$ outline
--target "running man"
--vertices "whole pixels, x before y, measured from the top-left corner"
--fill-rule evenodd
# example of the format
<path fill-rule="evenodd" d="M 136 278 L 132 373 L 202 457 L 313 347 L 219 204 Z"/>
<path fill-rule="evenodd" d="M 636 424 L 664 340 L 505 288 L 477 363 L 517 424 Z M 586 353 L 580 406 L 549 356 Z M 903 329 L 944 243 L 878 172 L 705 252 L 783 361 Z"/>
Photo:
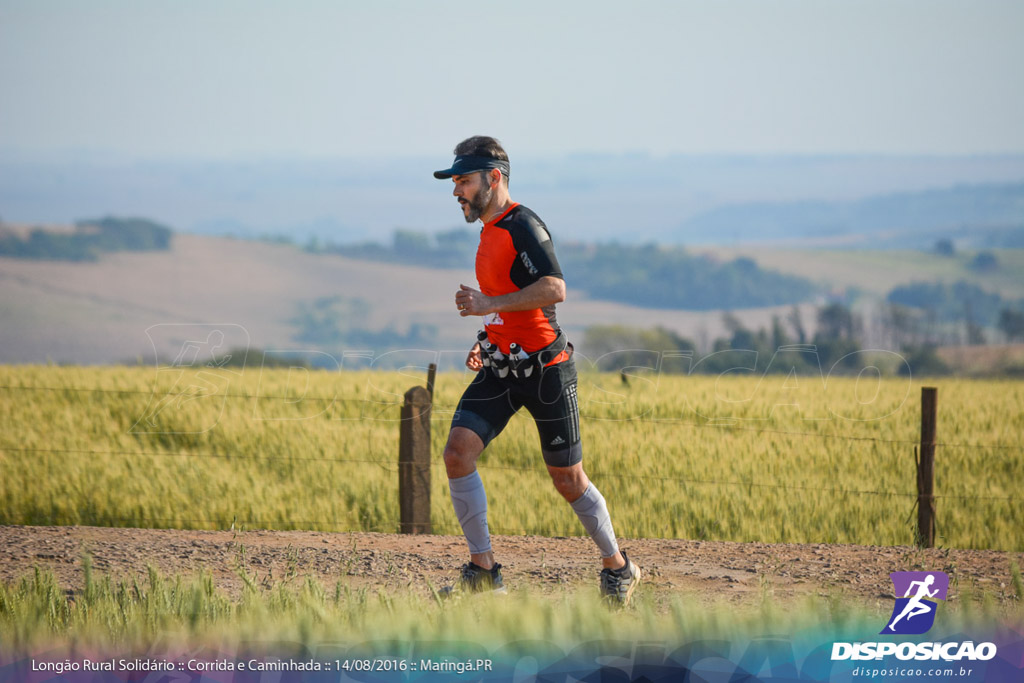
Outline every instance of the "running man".
<path fill-rule="evenodd" d="M 926 597 L 933 597 L 940 591 L 937 587 L 933 592 L 927 589 L 934 583 L 935 579 L 934 575 L 930 574 L 922 581 L 917 581 L 911 582 L 908 588 L 906 597 L 915 590 L 915 586 L 918 586 L 916 594 L 911 597 L 902 611 L 888 626 L 889 631 L 894 631 L 894 627 L 899 620 L 906 616 L 908 621 L 915 616 L 928 613 L 932 611 L 933 607 L 923 602 L 922 599 Z"/>
<path fill-rule="evenodd" d="M 508 187 L 510 166 L 506 152 L 494 137 L 474 136 L 456 145 L 453 166 L 433 173 L 437 179 L 450 179 L 467 223 L 483 222 L 476 258 L 476 274 L 480 290 L 461 285 L 454 302 L 461 316 L 482 316 L 485 336 L 472 347 L 465 365 L 478 374 L 462 396 L 453 419 L 444 455 L 453 505 L 469 547 L 470 562 L 463 565 L 457 589 L 504 591 L 501 565 L 495 562 L 486 518 L 487 498 L 475 463 L 484 449 L 504 428 L 514 413 L 524 406 L 533 417 L 539 433 L 541 452 L 555 488 L 569 503 L 600 550 L 603 568 L 600 577 L 601 594 L 613 602 L 627 604 L 640 578 L 640 570 L 618 547 L 605 499 L 584 473 L 576 394 L 577 380 L 572 348 L 556 322 L 555 305 L 565 300 L 565 285 L 548 230 L 535 213 L 510 199 Z"/>

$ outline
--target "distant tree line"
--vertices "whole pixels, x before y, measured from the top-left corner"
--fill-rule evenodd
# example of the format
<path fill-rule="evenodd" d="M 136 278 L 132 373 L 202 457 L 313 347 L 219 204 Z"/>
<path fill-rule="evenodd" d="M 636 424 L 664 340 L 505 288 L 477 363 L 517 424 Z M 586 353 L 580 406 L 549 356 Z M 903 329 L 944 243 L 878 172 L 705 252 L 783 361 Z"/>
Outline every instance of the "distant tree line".
<path fill-rule="evenodd" d="M 692 310 L 707 310 L 772 306 L 806 301 L 816 294 L 816 287 L 806 279 L 761 269 L 752 259 L 742 258 L 720 263 L 712 258 L 693 256 L 683 248 L 653 245 L 635 246 L 616 244 L 570 244 L 560 249 L 559 258 L 564 271 L 574 286 L 584 289 L 591 297 L 653 308 Z"/>
<path fill-rule="evenodd" d="M 785 320 L 774 315 L 770 328 L 750 329 L 732 314 L 725 314 L 724 323 L 729 335 L 714 340 L 709 350 L 698 351 L 695 342 L 663 328 L 638 330 L 616 325 L 588 327 L 581 346 L 601 371 L 618 371 L 628 366 L 651 367 L 656 357 L 662 372 L 718 374 L 741 369 L 761 374 L 780 373 L 814 377 L 841 374 L 857 374 L 871 359 L 871 354 L 863 349 L 859 341 L 864 323 L 844 303 L 832 303 L 817 309 L 817 327 L 813 337 L 807 334 L 799 309 L 795 307 Z M 950 370 L 930 345 L 908 345 L 900 354 L 907 363 L 899 363 L 896 370 L 902 374 L 945 374 Z"/>
<path fill-rule="evenodd" d="M 919 282 L 898 286 L 891 290 L 886 298 L 888 304 L 883 314 L 883 325 L 890 337 L 889 341 L 895 348 L 911 344 L 943 344 L 965 342 L 969 344 L 986 344 L 985 330 L 998 328 L 1010 342 L 1022 338 L 1022 331 L 1017 321 L 1024 317 L 1024 300 L 1007 300 L 997 293 L 989 292 L 974 284 L 964 281 L 952 282 Z"/>
<path fill-rule="evenodd" d="M 406 331 L 400 331 L 391 326 L 378 330 L 366 329 L 366 323 L 371 311 L 369 304 L 363 299 L 337 296 L 319 298 L 313 301 L 299 303 L 297 312 L 290 322 L 299 329 L 294 339 L 323 349 L 358 348 L 371 349 L 375 351 L 418 347 L 431 348 L 436 342 L 438 331 L 434 325 L 414 323 Z"/>
<path fill-rule="evenodd" d="M 431 234 L 412 230 L 400 229 L 394 231 L 391 243 L 366 242 L 345 245 L 328 242 L 321 244 L 317 239 L 311 239 L 304 248 L 314 253 L 332 253 L 363 260 L 371 260 L 439 268 L 461 268 L 472 267 L 479 233 L 462 228 Z"/>
<path fill-rule="evenodd" d="M 755 307 L 796 303 L 810 299 L 817 291 L 809 280 L 760 269 L 752 259 L 742 258 L 722 263 L 710 258 L 693 256 L 683 248 L 652 245 L 595 244 L 567 243 L 558 246 L 557 252 L 562 269 L 572 286 L 585 290 L 591 297 L 652 308 L 696 310 Z M 310 252 L 343 254 L 348 257 L 442 268 L 472 268 L 478 239 L 475 232 L 465 229 L 457 229 L 432 235 L 409 230 L 395 230 L 390 245 L 370 242 L 352 245 L 321 244 L 312 240 L 306 247 Z"/>
<path fill-rule="evenodd" d="M 169 248 L 173 232 L 170 228 L 142 218 L 122 218 L 109 217 L 100 219 L 77 221 L 72 232 L 48 231 L 42 228 L 33 228 L 25 238 L 10 230 L 0 228 L 0 255 L 26 259 L 78 261 L 96 261 L 103 252 L 165 250 Z"/>
<path fill-rule="evenodd" d="M 918 282 L 895 287 L 887 296 L 888 302 L 914 308 L 933 311 L 937 319 L 944 322 L 959 321 L 969 317 L 982 326 L 991 326 L 997 321 L 1002 300 L 1000 294 L 987 292 L 977 285 L 962 280 L 952 284 L 941 282 Z"/>

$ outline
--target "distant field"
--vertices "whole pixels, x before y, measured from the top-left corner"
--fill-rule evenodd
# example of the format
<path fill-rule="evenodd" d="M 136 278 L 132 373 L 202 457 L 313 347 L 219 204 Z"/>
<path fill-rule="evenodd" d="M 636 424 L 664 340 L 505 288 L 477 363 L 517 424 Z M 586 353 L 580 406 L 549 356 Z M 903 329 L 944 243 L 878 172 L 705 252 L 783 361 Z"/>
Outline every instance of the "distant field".
<path fill-rule="evenodd" d="M 250 528 L 395 531 L 397 526 L 396 470 L 399 403 L 406 388 L 424 382 L 421 373 L 245 371 L 114 368 L 6 367 L 0 374 L 0 524 L 75 524 L 213 529 L 236 525 Z M 918 439 L 920 381 L 831 379 L 826 386 L 808 379 L 677 376 L 622 385 L 617 376 L 583 375 L 580 390 L 586 468 L 610 502 L 618 532 L 624 536 L 746 541 L 911 544 L 916 495 L 913 445 Z M 936 484 L 940 546 L 1021 550 L 1024 521 L 1024 381 L 937 381 L 940 408 Z M 532 421 L 520 414 L 486 453 L 480 467 L 488 489 L 493 532 L 560 536 L 580 534 L 578 520 L 554 492 L 543 469 Z M 440 533 L 457 533 L 440 457 L 453 407 L 469 377 L 463 373 L 439 376 L 433 435 L 433 519 Z M 5 388 L 14 386 L 104 388 L 105 393 Z M 196 387 L 217 392 L 201 398 L 166 397 Z"/>
<path fill-rule="evenodd" d="M 379 330 L 390 324 L 403 331 L 415 323 L 437 324 L 444 333 L 440 341 L 472 338 L 476 330 L 471 321 L 462 321 L 454 311 L 453 296 L 461 280 L 471 276 L 471 271 L 443 271 L 353 261 L 339 257 L 310 255 L 294 247 L 189 235 L 175 235 L 170 252 L 111 254 L 94 263 L 42 262 L 0 258 L 0 314 L 6 323 L 0 329 L 0 362 L 46 362 L 106 363 L 131 361 L 140 355 L 150 357 L 154 351 L 146 332 L 152 325 L 231 324 L 247 332 L 247 338 L 231 340 L 237 344 L 248 342 L 266 349 L 301 350 L 310 347 L 294 340 L 297 330 L 294 320 L 300 303 L 333 296 L 364 299 L 372 303 L 370 315 L 360 323 Z M 161 354 L 173 354 L 178 349 L 174 345 L 158 348 Z"/>
<path fill-rule="evenodd" d="M 310 254 L 292 246 L 191 235 L 175 235 L 170 252 L 105 254 L 96 264 L 0 259 L 0 363 L 119 363 L 152 358 L 153 346 L 146 331 L 153 326 L 196 324 L 231 325 L 246 334 L 230 343 L 287 351 L 310 350 L 310 345 L 295 341 L 300 330 L 295 319 L 301 307 L 322 298 L 337 296 L 365 301 L 370 314 L 358 323 L 374 331 L 391 327 L 402 332 L 414 324 L 431 325 L 438 331 L 436 350 L 464 351 L 474 338 L 479 320 L 458 318 L 451 300 L 459 283 L 474 283 L 473 269 L 442 270 L 352 260 L 338 256 Z M 837 250 L 693 249 L 725 260 L 747 255 L 768 268 L 807 277 L 821 284 L 824 291 L 853 287 L 881 297 L 897 284 L 925 280 L 966 278 L 1010 298 L 1024 297 L 1024 250 L 996 250 L 1001 267 L 994 273 L 981 276 L 967 269 L 968 253 L 949 259 L 918 252 Z M 643 328 L 659 325 L 691 339 L 710 341 L 726 333 L 721 311 L 658 310 L 591 299 L 570 280 L 567 301 L 559 307 L 559 320 L 577 343 L 588 326 L 614 324 Z M 749 328 L 769 327 L 773 315 L 787 316 L 791 305 L 732 311 Z M 156 350 L 171 357 L 187 336 L 183 328 L 181 339 L 165 340 Z M 813 329 L 814 303 L 800 306 L 806 326 Z"/>
<path fill-rule="evenodd" d="M 895 286 L 915 281 L 947 281 L 968 280 L 1007 298 L 1024 298 L 1024 249 L 992 249 L 999 262 L 999 268 L 991 273 L 977 273 L 968 267 L 977 252 L 961 252 L 951 257 L 910 250 L 877 250 L 845 249 L 841 250 L 765 248 L 752 246 L 747 247 L 693 247 L 693 252 L 713 255 L 724 260 L 746 257 L 754 260 L 762 267 L 802 276 L 819 283 L 839 288 L 855 287 L 872 294 L 885 295 Z"/>
<path fill-rule="evenodd" d="M 962 346 L 939 347 L 936 354 L 949 366 L 957 368 L 958 374 L 966 376 L 1004 376 L 1011 375 L 1018 378 L 1024 371 L 1024 344 L 1012 345 Z"/>

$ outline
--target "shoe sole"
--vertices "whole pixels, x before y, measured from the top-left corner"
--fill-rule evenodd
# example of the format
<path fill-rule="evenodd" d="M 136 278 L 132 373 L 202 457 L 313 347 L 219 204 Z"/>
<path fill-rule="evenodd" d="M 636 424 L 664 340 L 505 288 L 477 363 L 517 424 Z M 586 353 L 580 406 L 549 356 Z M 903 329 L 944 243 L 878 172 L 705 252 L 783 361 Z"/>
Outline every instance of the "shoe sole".
<path fill-rule="evenodd" d="M 477 596 L 486 595 L 506 595 L 508 592 L 507 587 L 503 586 L 499 589 L 476 591 L 468 591 L 452 586 L 444 586 L 438 592 L 438 596 L 442 599 L 448 599 L 463 595 Z"/>

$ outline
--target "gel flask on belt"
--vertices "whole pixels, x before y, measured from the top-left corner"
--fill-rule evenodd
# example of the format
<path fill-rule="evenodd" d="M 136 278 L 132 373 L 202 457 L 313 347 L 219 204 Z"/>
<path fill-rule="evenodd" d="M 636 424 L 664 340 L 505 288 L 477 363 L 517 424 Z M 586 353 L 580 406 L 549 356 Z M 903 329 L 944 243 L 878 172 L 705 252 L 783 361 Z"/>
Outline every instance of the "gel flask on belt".
<path fill-rule="evenodd" d="M 510 359 L 512 359 L 513 374 L 518 377 L 521 364 L 523 368 L 523 377 L 529 377 L 532 373 L 532 365 L 528 364 L 529 356 L 521 346 L 517 343 L 510 344 Z"/>
<path fill-rule="evenodd" d="M 498 378 L 504 378 L 508 375 L 509 369 L 509 362 L 499 349 L 493 343 L 494 350 L 491 356 L 493 365 L 497 370 Z"/>
<path fill-rule="evenodd" d="M 489 367 L 491 364 L 490 356 L 493 351 L 493 345 L 489 343 L 488 337 L 486 331 L 482 329 L 478 331 L 477 338 L 480 345 L 482 357 L 482 362 L 484 367 Z"/>

